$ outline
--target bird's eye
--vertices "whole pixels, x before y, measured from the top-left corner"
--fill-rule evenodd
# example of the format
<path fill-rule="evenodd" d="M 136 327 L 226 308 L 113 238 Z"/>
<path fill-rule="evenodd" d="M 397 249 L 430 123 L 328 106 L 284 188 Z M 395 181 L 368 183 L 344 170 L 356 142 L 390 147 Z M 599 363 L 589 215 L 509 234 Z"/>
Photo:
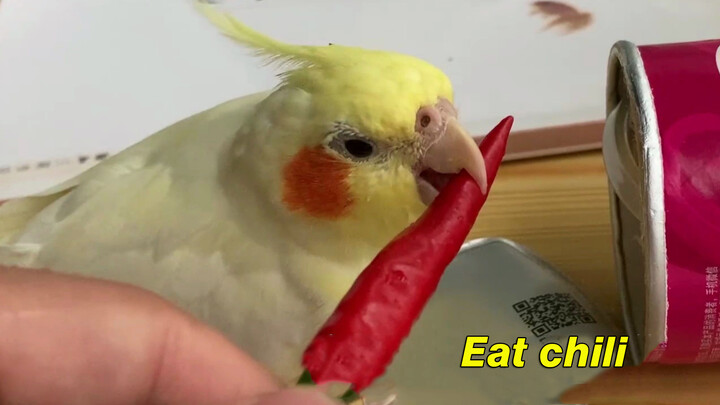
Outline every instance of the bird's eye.
<path fill-rule="evenodd" d="M 327 136 L 325 142 L 326 146 L 347 159 L 354 161 L 366 161 L 373 159 L 377 156 L 382 154 L 382 149 L 379 145 L 356 129 L 346 123 L 336 122 L 334 126 Z"/>
<path fill-rule="evenodd" d="M 348 139 L 344 141 L 344 147 L 349 154 L 357 158 L 366 158 L 372 155 L 374 151 L 374 145 L 364 140 L 360 139 Z"/>
<path fill-rule="evenodd" d="M 420 119 L 420 124 L 422 128 L 426 128 L 431 122 L 432 120 L 430 116 L 428 115 L 423 115 Z"/>

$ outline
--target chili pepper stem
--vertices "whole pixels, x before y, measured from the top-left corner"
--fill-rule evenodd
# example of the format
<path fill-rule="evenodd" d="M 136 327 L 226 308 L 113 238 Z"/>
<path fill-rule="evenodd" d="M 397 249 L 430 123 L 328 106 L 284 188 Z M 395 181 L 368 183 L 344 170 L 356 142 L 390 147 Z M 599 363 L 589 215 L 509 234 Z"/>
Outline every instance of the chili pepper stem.
<path fill-rule="evenodd" d="M 346 404 L 351 404 L 357 401 L 361 401 L 362 399 L 361 395 L 351 388 L 346 391 L 340 398 L 340 400 L 344 402 Z"/>
<path fill-rule="evenodd" d="M 315 385 L 315 383 L 309 371 L 308 370 L 304 370 L 297 383 L 299 385 Z"/>
<path fill-rule="evenodd" d="M 341 403 L 348 404 L 353 404 L 357 402 L 360 404 L 364 404 L 362 396 L 352 388 L 348 388 L 338 399 L 343 402 Z M 316 384 L 308 370 L 304 370 L 302 374 L 298 380 L 297 385 L 308 385 L 315 386 Z"/>

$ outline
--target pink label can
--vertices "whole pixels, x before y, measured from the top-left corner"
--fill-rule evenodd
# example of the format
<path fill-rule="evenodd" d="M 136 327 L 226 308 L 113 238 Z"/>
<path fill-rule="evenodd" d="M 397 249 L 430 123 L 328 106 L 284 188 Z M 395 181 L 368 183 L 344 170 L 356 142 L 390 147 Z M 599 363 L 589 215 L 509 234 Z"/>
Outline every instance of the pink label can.
<path fill-rule="evenodd" d="M 617 42 L 610 52 L 607 87 L 607 117 L 603 141 L 603 153 L 610 186 L 610 198 L 616 261 L 627 330 L 631 337 L 631 349 L 635 362 L 692 363 L 720 361 L 720 186 L 720 39 L 699 42 L 638 46 L 626 41 Z"/>

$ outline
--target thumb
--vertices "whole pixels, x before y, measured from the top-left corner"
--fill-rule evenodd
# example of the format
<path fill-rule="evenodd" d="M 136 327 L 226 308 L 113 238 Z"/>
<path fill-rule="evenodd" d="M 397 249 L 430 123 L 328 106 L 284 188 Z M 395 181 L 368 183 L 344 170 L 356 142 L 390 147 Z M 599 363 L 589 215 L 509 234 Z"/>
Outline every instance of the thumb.
<path fill-rule="evenodd" d="M 339 405 L 340 403 L 333 400 L 319 390 L 311 388 L 290 388 L 267 394 L 262 395 L 248 399 L 239 405 Z"/>

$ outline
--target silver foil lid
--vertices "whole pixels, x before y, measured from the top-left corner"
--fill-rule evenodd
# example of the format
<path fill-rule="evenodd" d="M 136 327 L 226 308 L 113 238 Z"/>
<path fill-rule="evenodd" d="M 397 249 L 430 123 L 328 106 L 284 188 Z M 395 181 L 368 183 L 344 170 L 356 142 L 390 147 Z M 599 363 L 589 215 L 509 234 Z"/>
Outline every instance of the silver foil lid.
<path fill-rule="evenodd" d="M 605 315 L 592 306 L 576 287 L 557 271 L 525 248 L 503 239 L 481 239 L 468 243 L 447 270 L 436 292 L 390 367 L 384 379 L 398 386 L 397 404 L 499 404 L 510 405 L 533 404 L 553 404 L 562 392 L 576 384 L 584 382 L 601 372 L 602 368 L 545 368 L 539 360 L 541 348 L 550 343 L 556 343 L 566 350 L 569 336 L 577 336 L 579 341 L 592 348 L 596 336 L 618 336 L 618 330 L 609 323 Z M 523 355 L 524 367 L 490 368 L 460 368 L 467 335 L 488 335 L 488 349 L 495 343 L 514 344 L 519 337 L 526 337 L 528 346 Z"/>

